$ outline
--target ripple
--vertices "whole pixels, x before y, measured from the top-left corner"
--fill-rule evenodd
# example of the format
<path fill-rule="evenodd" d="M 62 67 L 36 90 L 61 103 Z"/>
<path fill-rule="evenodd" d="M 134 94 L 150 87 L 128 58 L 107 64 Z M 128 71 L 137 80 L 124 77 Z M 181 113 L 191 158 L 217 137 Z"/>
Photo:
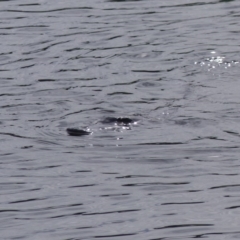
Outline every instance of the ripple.
<path fill-rule="evenodd" d="M 1 238 L 6 239 L 80 239 L 105 238 L 118 239 L 131 239 L 135 236 L 142 239 L 178 239 L 205 238 L 231 239 L 239 236 L 239 116 L 239 82 L 238 15 L 239 1 L 204 2 L 170 1 L 166 4 L 159 1 L 107 1 L 103 0 L 89 1 L 64 1 L 54 5 L 51 1 L 32 2 L 20 1 L 2 1 L 0 34 L 2 38 L 0 46 L 0 96 L 1 100 L 0 137 L 1 148 L 0 159 L 1 178 L 0 182 L 1 222 Z M 69 136 L 65 129 L 90 129 L 92 134 L 80 137 Z M 136 119 L 133 124 L 129 119 Z"/>

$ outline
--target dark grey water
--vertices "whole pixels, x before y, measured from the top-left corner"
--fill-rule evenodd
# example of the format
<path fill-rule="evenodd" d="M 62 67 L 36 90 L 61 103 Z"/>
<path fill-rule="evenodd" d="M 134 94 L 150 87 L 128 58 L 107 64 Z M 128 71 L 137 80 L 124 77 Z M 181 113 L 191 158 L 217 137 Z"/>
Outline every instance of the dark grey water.
<path fill-rule="evenodd" d="M 3 240 L 15 239 L 34 240 L 131 239 L 145 240 L 206 238 L 219 240 L 240 238 L 240 85 L 240 1 L 207 0 L 201 1 L 180 0 L 164 1 L 153 0 L 139 1 L 102 0 L 80 1 L 31 1 L 27 0 L 9 1 L 0 1 L 0 104 L 1 108 L 0 127 L 0 169 L 0 235 Z M 98 121 L 107 117 L 126 117 L 139 119 L 138 124 L 127 127 L 104 124 Z M 80 137 L 67 136 L 66 128 L 90 129 L 94 134 Z"/>

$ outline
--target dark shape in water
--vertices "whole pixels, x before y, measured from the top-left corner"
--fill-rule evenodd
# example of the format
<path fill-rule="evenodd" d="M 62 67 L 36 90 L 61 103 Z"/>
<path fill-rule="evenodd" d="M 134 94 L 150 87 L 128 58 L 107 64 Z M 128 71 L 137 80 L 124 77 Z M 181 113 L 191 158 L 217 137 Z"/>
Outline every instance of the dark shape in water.
<path fill-rule="evenodd" d="M 128 125 L 135 122 L 136 120 L 130 118 L 124 117 L 114 118 L 116 117 L 108 117 L 106 118 L 100 122 L 104 124 L 110 124 L 108 123 L 112 124 L 123 125 Z"/>
<path fill-rule="evenodd" d="M 91 134 L 91 132 L 79 129 L 73 128 L 67 128 L 66 130 L 69 135 L 72 136 L 80 136 L 87 135 Z"/>
<path fill-rule="evenodd" d="M 117 117 L 119 118 L 113 117 L 108 117 L 101 121 L 99 121 L 103 124 L 115 124 L 119 126 L 127 126 L 137 121 L 137 120 L 125 117 Z M 92 132 L 80 129 L 74 128 L 67 128 L 66 130 L 69 135 L 72 136 L 82 136 L 91 134 Z"/>

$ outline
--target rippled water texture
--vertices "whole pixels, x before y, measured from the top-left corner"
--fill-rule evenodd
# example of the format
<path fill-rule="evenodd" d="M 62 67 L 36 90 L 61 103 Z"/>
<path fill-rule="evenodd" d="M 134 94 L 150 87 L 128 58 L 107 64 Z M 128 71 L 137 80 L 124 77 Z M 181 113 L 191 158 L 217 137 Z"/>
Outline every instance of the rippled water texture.
<path fill-rule="evenodd" d="M 148 0 L 136 1 L 104 0 L 34 1 L 26 0 L 8 1 L 0 1 L 0 103 L 1 107 L 0 126 L 0 165 L 1 169 L 0 188 L 0 225 L 1 239 L 47 240 L 116 239 L 130 240 L 191 239 L 199 238 L 220 240 L 240 238 L 240 66 L 240 1 L 220 0 L 174 0 L 168 1 Z M 103 119 L 122 118 L 136 119 L 132 125 L 111 124 Z M 68 136 L 66 128 L 79 128 L 92 133 L 84 136 Z"/>

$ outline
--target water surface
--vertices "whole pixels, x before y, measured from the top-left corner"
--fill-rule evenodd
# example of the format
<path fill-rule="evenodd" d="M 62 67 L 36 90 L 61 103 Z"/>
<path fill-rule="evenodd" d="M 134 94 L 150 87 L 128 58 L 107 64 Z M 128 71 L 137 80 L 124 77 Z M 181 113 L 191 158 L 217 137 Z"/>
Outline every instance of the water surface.
<path fill-rule="evenodd" d="M 82 1 L 0 1 L 0 96 L 1 100 L 0 137 L 1 148 L 0 157 L 1 176 L 0 189 L 1 239 L 48 239 L 65 240 L 96 239 L 140 239 L 145 240 L 206 238 L 211 239 L 236 239 L 240 237 L 239 222 L 240 175 L 239 148 L 240 93 L 239 1 L 189 1 L 185 0 L 159 1 L 155 0 L 139 1 L 102 0 Z M 137 119 L 137 123 L 128 129 L 100 123 L 105 117 L 127 117 Z M 92 134 L 80 137 L 67 136 L 66 128 L 91 129 Z"/>

